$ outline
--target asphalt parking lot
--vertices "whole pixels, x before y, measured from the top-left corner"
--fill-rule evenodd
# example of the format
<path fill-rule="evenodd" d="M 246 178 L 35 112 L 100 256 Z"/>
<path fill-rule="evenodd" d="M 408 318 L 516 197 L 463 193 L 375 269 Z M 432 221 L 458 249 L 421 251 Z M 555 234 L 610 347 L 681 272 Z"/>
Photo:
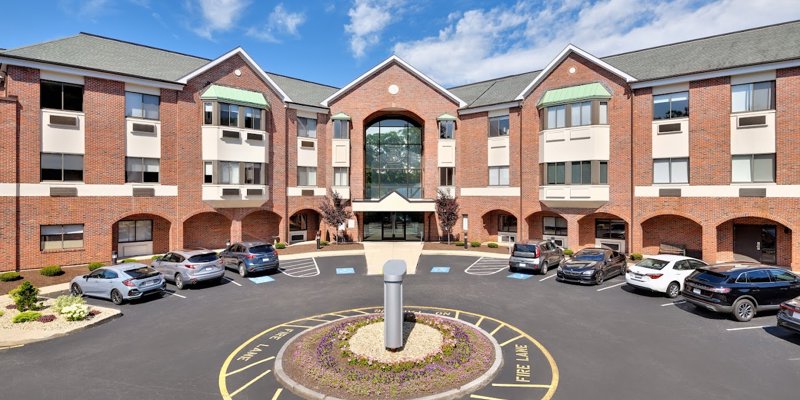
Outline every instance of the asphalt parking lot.
<path fill-rule="evenodd" d="M 493 383 L 473 395 L 478 399 L 586 399 L 797 399 L 800 392 L 800 337 L 775 327 L 775 313 L 759 315 L 748 323 L 740 323 L 658 295 L 631 291 L 618 276 L 597 287 L 556 282 L 553 270 L 546 275 L 511 274 L 494 260 L 471 257 L 421 256 L 416 273 L 405 280 L 405 305 L 424 312 L 441 312 L 479 324 L 504 344 L 505 369 Z M 230 270 L 225 283 L 177 291 L 164 297 L 122 306 L 124 317 L 73 335 L 0 352 L 0 376 L 4 377 L 2 399 L 132 399 L 220 399 L 225 393 L 235 399 L 286 399 L 297 398 L 276 383 L 267 354 L 278 349 L 281 341 L 317 323 L 382 307 L 383 286 L 381 276 L 367 276 L 364 256 L 340 256 L 282 262 L 282 272 L 243 279 Z M 539 343 L 544 350 L 529 346 L 524 358 L 513 350 L 529 343 Z M 111 305 L 101 300 L 88 300 L 92 303 Z M 520 376 L 518 364 L 529 374 Z M 547 354 L 556 367 L 549 365 Z"/>

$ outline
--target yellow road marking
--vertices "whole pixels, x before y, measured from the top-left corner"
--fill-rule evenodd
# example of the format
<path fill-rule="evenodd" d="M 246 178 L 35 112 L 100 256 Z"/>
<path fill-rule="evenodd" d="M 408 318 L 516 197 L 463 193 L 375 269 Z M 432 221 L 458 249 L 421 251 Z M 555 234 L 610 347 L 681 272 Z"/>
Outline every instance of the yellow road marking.
<path fill-rule="evenodd" d="M 502 323 L 496 327 L 491 333 L 490 331 L 490 335 L 495 336 L 493 335 L 497 332 L 507 324 L 504 323 Z"/>
<path fill-rule="evenodd" d="M 480 326 L 481 322 L 484 322 L 482 321 L 486 318 L 483 316 L 482 315 L 475 325 L 478 326 Z"/>
<path fill-rule="evenodd" d="M 502 347 L 503 347 L 508 344 L 518 339 L 523 337 L 523 335 L 519 335 L 515 337 L 506 341 L 499 345 Z"/>
<path fill-rule="evenodd" d="M 330 322 L 332 321 L 320 319 L 314 318 L 307 318 L 303 320 L 305 320 L 309 321 L 324 322 Z"/>
<path fill-rule="evenodd" d="M 274 356 L 271 356 L 267 358 L 266 359 L 255 362 L 249 365 L 231 372 L 227 373 L 226 376 L 227 377 L 248 369 L 259 364 L 269 361 L 275 358 Z"/>
<path fill-rule="evenodd" d="M 232 397 L 239 393 L 257 381 L 264 376 L 271 372 L 271 370 L 266 370 L 266 371 L 253 379 L 229 395 Z"/>
<path fill-rule="evenodd" d="M 508 384 L 496 383 L 492 383 L 493 388 L 494 387 L 512 387 L 533 388 L 550 388 L 551 386 L 552 385 L 540 384 Z"/>
<path fill-rule="evenodd" d="M 313 327 L 301 325 L 285 324 L 283 324 L 282 327 L 298 328 L 302 328 L 309 329 Z"/>
<path fill-rule="evenodd" d="M 472 394 L 470 397 L 473 398 L 477 399 L 490 400 L 506 400 L 500 398 L 484 396 Z"/>
<path fill-rule="evenodd" d="M 282 390 L 284 389 L 280 388 L 278 389 L 277 389 L 273 397 L 272 396 L 272 400 L 274 400 L 278 399 L 278 398 L 282 392 Z"/>
<path fill-rule="evenodd" d="M 460 311 L 456 311 L 455 316 L 454 318 L 457 319 L 459 319 L 460 313 Z"/>
<path fill-rule="evenodd" d="M 330 313 L 327 315 L 331 315 L 341 318 L 346 318 L 346 316 L 335 313 Z"/>
<path fill-rule="evenodd" d="M 355 312 L 366 315 L 366 314 L 370 314 L 369 313 L 359 310 L 348 310 L 354 312 Z M 337 315 L 338 314 L 330 313 L 333 315 Z"/>

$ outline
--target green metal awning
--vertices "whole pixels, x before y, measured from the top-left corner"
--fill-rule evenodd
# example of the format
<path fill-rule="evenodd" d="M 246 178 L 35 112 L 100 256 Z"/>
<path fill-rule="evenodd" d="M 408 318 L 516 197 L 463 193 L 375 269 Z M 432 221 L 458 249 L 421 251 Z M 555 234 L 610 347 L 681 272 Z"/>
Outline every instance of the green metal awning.
<path fill-rule="evenodd" d="M 343 112 L 339 112 L 331 117 L 332 120 L 351 120 L 351 117 Z"/>
<path fill-rule="evenodd" d="M 612 96 L 605 87 L 599 83 L 591 83 L 582 85 L 550 90 L 545 93 L 537 104 L 538 107 L 545 107 L 557 104 L 562 104 L 580 100 L 597 99 L 607 99 Z"/>
<path fill-rule="evenodd" d="M 269 108 L 269 104 L 262 93 L 222 86 L 216 85 L 212 85 L 202 93 L 201 98 L 203 100 L 212 100 L 256 107 L 265 109 Z"/>
<path fill-rule="evenodd" d="M 444 113 L 437 117 L 438 122 L 439 121 L 456 121 L 457 119 L 456 117 L 451 115 L 447 113 Z"/>

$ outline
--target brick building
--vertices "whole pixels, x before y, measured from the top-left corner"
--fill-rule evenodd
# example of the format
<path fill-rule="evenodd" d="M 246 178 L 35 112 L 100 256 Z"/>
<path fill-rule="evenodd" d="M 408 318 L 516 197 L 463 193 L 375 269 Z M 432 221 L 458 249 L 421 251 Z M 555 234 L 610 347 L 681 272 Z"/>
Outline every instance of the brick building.
<path fill-rule="evenodd" d="M 572 249 L 605 244 L 625 252 L 656 253 L 662 244 L 675 245 L 709 262 L 748 259 L 800 269 L 800 240 L 792 235 L 800 226 L 800 47 L 800 22 L 791 22 L 599 58 L 571 44 L 541 70 L 446 89 L 395 55 L 340 88 L 266 72 L 240 47 L 212 60 L 84 33 L 63 39 L 0 52 L 0 271 L 110 260 L 113 250 L 122 257 L 159 253 L 182 247 L 222 248 L 228 240 L 302 241 L 343 228 L 350 240 L 437 240 L 441 237 L 433 202 L 440 189 L 457 196 L 463 216 L 454 234 L 474 240 L 504 242 L 549 237 Z M 342 227 L 326 227 L 320 218 L 319 204 L 330 189 L 342 195 L 355 216 Z"/>

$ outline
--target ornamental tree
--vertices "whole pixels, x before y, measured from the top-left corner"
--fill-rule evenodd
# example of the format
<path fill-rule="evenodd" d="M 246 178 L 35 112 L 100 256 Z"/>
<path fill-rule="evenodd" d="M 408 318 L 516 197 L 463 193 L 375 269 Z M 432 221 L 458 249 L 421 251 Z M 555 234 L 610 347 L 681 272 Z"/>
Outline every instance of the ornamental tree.
<path fill-rule="evenodd" d="M 452 196 L 447 192 L 441 189 L 439 189 L 437 193 L 437 198 L 435 203 L 436 211 L 441 229 L 447 234 L 447 238 L 448 244 L 450 244 L 452 229 L 459 217 L 459 206 L 456 198 Z"/>
<path fill-rule="evenodd" d="M 345 208 L 344 201 L 339 193 L 328 188 L 328 193 L 320 204 L 320 210 L 322 218 L 326 223 L 330 229 L 332 227 L 334 231 L 334 236 L 338 244 L 340 237 L 338 227 L 341 225 L 346 223 L 348 219 L 352 218 L 353 214 Z"/>

